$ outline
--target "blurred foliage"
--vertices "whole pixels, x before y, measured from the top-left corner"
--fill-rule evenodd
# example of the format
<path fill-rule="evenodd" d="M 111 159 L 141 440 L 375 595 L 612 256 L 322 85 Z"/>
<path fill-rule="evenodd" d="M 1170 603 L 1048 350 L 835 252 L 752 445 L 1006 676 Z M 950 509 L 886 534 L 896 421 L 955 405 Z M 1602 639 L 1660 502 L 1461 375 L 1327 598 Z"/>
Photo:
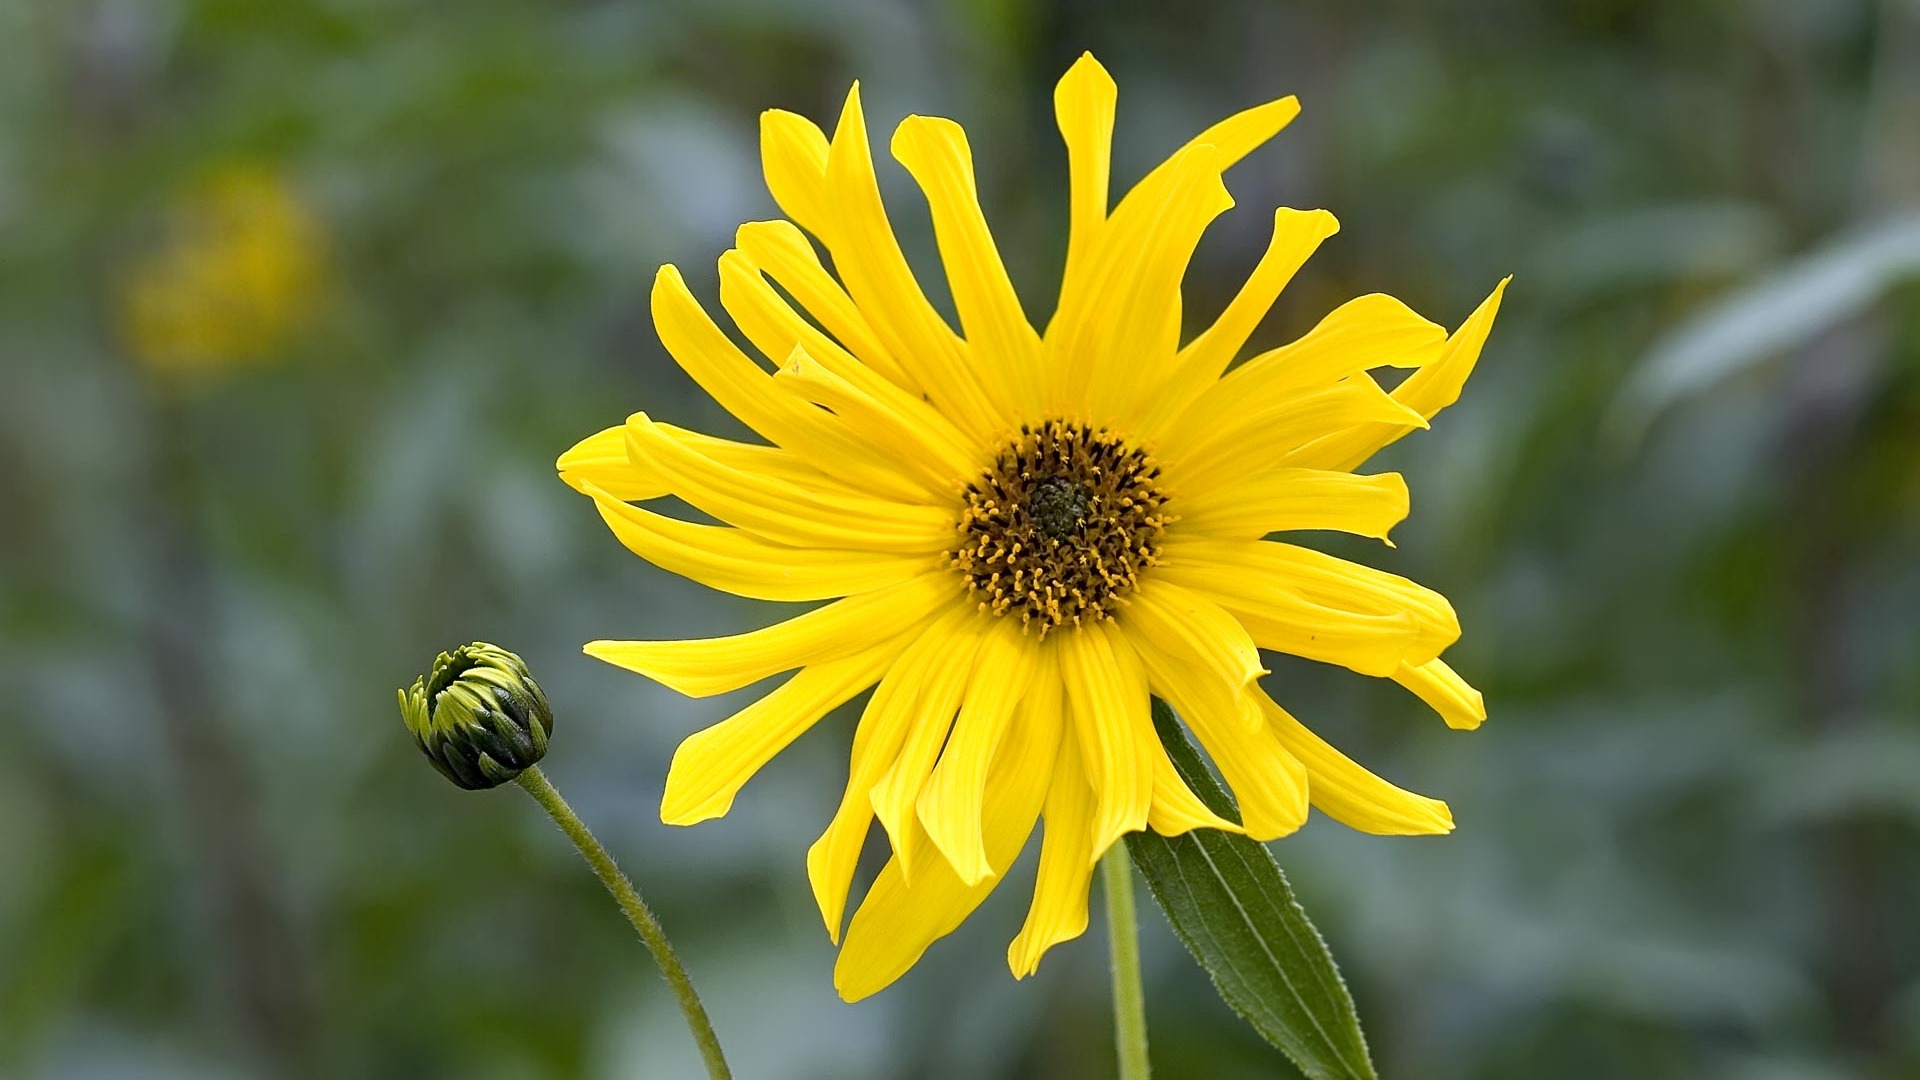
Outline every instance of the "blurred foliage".
<path fill-rule="evenodd" d="M 487 637 L 527 656 L 559 718 L 549 770 L 644 885 L 694 971 L 743 1078 L 1100 1078 L 1112 1069 L 1099 933 L 1056 952 L 1036 979 L 1011 984 L 999 958 L 1020 917 L 1021 877 L 896 988 L 859 1007 L 838 1004 L 802 865 L 846 761 L 843 716 L 756 779 L 727 821 L 672 831 L 654 813 L 670 748 L 725 705 L 688 701 L 580 657 L 580 641 L 745 629 L 769 613 L 661 574 L 625 554 L 549 465 L 564 446 L 636 408 L 720 433 L 734 430 L 659 351 L 645 313 L 653 268 L 673 260 L 705 296 L 735 223 L 774 214 L 754 161 L 757 110 L 775 105 L 827 117 L 856 75 L 878 122 L 925 110 L 967 123 L 990 215 L 1031 310 L 1045 312 L 1063 251 L 1064 187 L 1049 90 L 1079 50 L 1094 49 L 1122 86 L 1116 174 L 1132 178 L 1203 124 L 1256 100 L 1297 92 L 1304 116 L 1228 178 L 1240 205 L 1205 243 L 1190 283 L 1196 321 L 1214 311 L 1258 254 L 1271 205 L 1328 206 L 1345 226 L 1286 295 L 1261 337 L 1284 341 L 1348 295 L 1387 290 L 1451 325 L 1506 271 L 1518 275 L 1475 383 L 1436 429 L 1385 454 L 1416 492 L 1397 550 L 1328 541 L 1454 597 L 1468 634 L 1449 659 L 1486 691 L 1493 720 L 1477 734 L 1450 733 L 1395 688 L 1275 658 L 1274 684 L 1291 709 L 1396 781 L 1451 800 L 1461 829 L 1446 840 L 1376 840 L 1319 820 L 1275 849 L 1348 970 L 1386 1077 L 1893 1078 L 1920 1067 L 1920 304 L 1911 251 L 1873 244 L 1920 202 L 1920 11 L 1911 0 L 1391 0 L 1387 4 L 693 0 L 0 0 L 0 681 L 0 1077 L 687 1077 L 697 1066 L 664 989 L 571 851 L 515 792 L 459 793 L 425 770 L 394 716 L 392 690 L 447 644 Z M 137 363 L 120 299 L 172 237 L 184 192 L 233 161 L 269 171 L 311 219 L 328 268 L 324 305 L 245 346 L 257 361 L 180 396 Z M 1214 998 L 1170 934 L 1147 916 L 1154 1054 L 1167 1077 L 1263 1078 L 1286 1068 Z M 916 197 L 897 168 L 886 175 L 912 251 L 932 251 Z"/>

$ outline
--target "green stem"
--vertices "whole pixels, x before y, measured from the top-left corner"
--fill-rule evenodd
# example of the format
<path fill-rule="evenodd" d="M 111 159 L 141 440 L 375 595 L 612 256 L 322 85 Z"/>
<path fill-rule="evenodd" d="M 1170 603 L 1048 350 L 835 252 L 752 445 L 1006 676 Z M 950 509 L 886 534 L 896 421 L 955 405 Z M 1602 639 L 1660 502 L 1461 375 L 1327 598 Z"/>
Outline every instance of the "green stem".
<path fill-rule="evenodd" d="M 653 957 L 673 991 L 701 1053 L 711 1080 L 731 1080 L 731 1075 L 712 1025 L 684 967 L 680 962 L 662 928 L 629 879 L 537 767 L 527 768 L 516 781 L 536 800 L 574 844 L 619 905 Z"/>
<path fill-rule="evenodd" d="M 1102 859 L 1102 877 L 1108 917 L 1113 989 L 1113 1001 L 1120 1080 L 1149 1080 L 1151 1073 L 1149 1055 L 1134 892 L 1129 854 L 1124 843 L 1115 843 Z"/>

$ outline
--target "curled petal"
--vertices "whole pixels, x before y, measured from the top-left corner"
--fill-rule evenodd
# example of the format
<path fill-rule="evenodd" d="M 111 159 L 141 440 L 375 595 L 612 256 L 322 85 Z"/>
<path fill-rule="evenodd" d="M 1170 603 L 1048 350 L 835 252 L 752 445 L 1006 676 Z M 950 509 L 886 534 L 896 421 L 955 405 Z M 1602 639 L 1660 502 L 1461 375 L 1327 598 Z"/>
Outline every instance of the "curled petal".
<path fill-rule="evenodd" d="M 1445 803 L 1398 788 L 1356 764 L 1313 733 L 1264 694 L 1260 695 L 1260 706 L 1273 735 L 1287 751 L 1304 765 L 1308 778 L 1308 794 L 1314 807 L 1355 829 L 1373 834 L 1404 835 L 1443 833 L 1453 830 L 1453 818 Z"/>

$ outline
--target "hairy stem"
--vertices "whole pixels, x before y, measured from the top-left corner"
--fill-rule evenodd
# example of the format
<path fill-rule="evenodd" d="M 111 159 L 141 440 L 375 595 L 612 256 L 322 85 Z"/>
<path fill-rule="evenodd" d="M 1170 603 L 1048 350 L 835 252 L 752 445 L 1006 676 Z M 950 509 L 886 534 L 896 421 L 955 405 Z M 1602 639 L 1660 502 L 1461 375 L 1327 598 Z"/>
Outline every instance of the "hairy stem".
<path fill-rule="evenodd" d="M 627 877 L 536 765 L 525 770 L 516 780 L 541 806 L 570 839 L 616 901 L 648 949 L 673 992 L 703 1058 L 710 1080 L 731 1080 L 731 1075 L 709 1018 L 689 978 L 658 921 Z"/>

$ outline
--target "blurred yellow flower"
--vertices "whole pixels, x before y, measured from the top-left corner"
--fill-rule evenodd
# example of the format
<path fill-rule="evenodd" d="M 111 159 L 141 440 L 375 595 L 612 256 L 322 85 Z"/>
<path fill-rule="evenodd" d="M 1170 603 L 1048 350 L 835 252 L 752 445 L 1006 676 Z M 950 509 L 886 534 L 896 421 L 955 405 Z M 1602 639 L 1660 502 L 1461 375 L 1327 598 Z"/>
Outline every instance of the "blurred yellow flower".
<path fill-rule="evenodd" d="M 620 541 L 659 566 L 731 593 L 783 602 L 843 598 L 759 632 L 703 641 L 594 641 L 587 652 L 696 697 L 724 693 L 797 668 L 791 680 L 679 747 L 666 782 L 662 819 L 685 825 L 724 814 L 750 776 L 831 709 L 877 684 L 855 732 L 845 797 L 807 862 L 827 931 L 838 940 L 858 855 L 877 816 L 893 853 L 848 926 L 834 979 L 850 1001 L 884 988 L 983 900 L 1045 818 L 1033 906 L 1007 957 L 1016 976 L 1033 972 L 1046 949 L 1085 930 L 1090 873 L 1103 852 L 1127 831 L 1225 828 L 1269 841 L 1299 828 L 1312 805 L 1359 830 L 1387 834 L 1441 833 L 1453 827 L 1446 805 L 1386 783 L 1320 739 L 1262 691 L 1262 647 L 1397 680 L 1462 729 L 1484 719 L 1480 696 L 1438 658 L 1460 631 L 1449 602 L 1413 581 L 1265 537 L 1284 530 L 1336 530 L 1383 539 L 1409 508 L 1402 477 L 1351 471 L 1455 400 L 1492 324 L 1500 288 L 1452 335 L 1384 294 L 1342 304 L 1302 338 L 1228 369 L 1287 281 L 1337 225 L 1326 211 L 1277 210 L 1267 252 L 1212 327 L 1182 346 L 1180 280 L 1204 228 L 1230 205 L 1222 174 L 1297 114 L 1292 97 L 1250 109 L 1207 129 L 1109 208 L 1109 157 L 1117 88 L 1089 55 L 1059 82 L 1054 101 L 1070 164 L 1069 243 L 1057 309 L 1041 331 L 1024 314 L 981 213 L 965 133 L 950 120 L 911 116 L 895 130 L 891 151 L 924 189 L 961 329 L 956 333 L 923 294 L 896 242 L 880 197 L 856 84 L 831 139 L 803 117 L 770 110 L 761 125 L 766 181 L 788 220 L 747 223 L 719 262 L 721 302 L 772 372 L 738 349 L 666 266 L 653 291 L 654 323 L 667 349 L 698 385 L 773 445 L 750 445 L 701 435 L 639 414 L 572 447 L 558 462 L 562 478 L 592 498 Z M 1149 720 L 1150 694 L 1177 709 L 1239 798 L 1243 825 L 1215 817 L 1178 778 Z M 630 504 L 673 494 L 725 525 L 679 521 Z M 1390 393 L 1368 371 L 1385 365 L 1411 371 Z M 802 229 L 832 254 L 830 273 Z"/>
<path fill-rule="evenodd" d="M 160 245 L 131 269 L 124 297 L 123 326 L 130 347 L 142 364 L 161 377 L 191 379 L 272 361 L 290 340 L 309 325 L 320 304 L 325 274 L 324 234 L 320 223 L 282 173 L 260 163 L 236 163 L 223 166 L 198 180 L 169 208 Z"/>

